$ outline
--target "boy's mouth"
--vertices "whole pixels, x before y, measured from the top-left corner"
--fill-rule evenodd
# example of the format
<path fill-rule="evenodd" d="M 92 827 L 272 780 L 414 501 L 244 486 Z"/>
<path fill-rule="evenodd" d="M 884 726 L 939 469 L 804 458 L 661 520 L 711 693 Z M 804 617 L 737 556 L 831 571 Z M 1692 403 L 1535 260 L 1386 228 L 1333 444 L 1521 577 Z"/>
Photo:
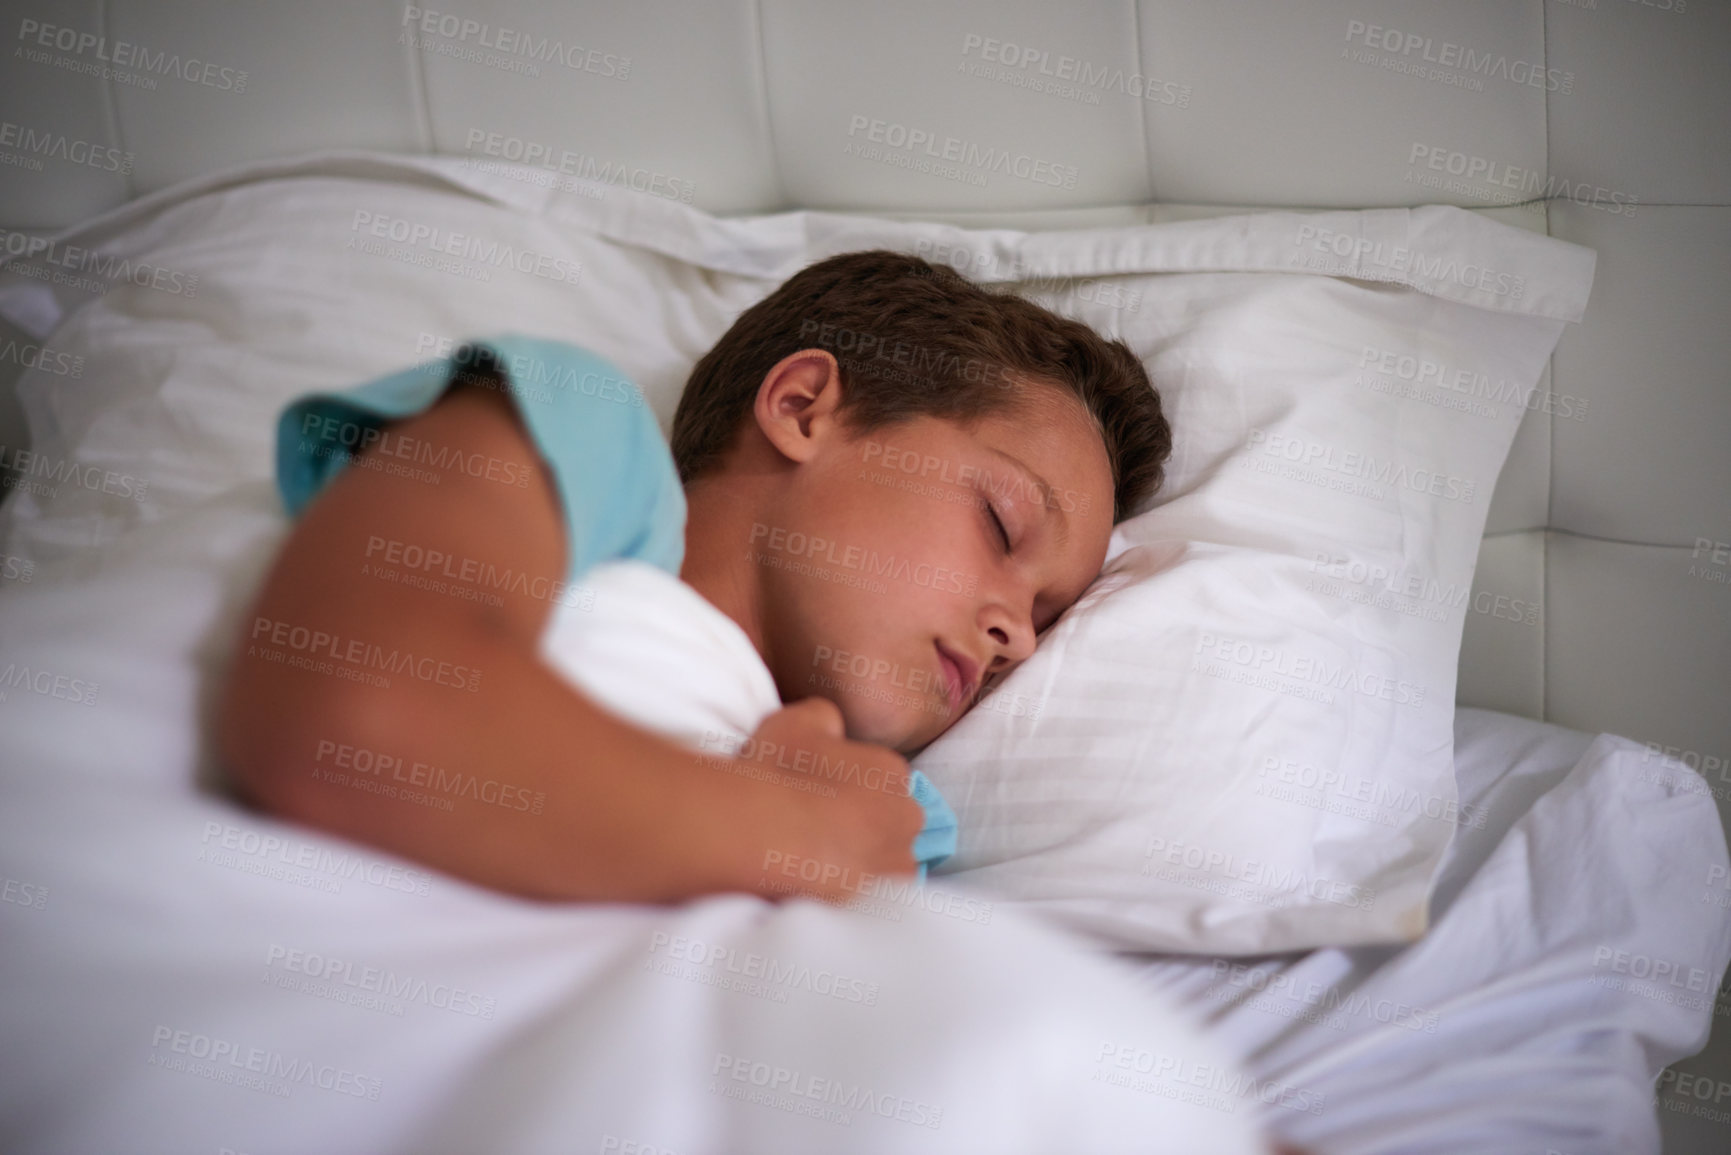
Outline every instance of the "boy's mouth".
<path fill-rule="evenodd" d="M 963 710 L 968 699 L 974 691 L 977 667 L 971 660 L 948 649 L 940 641 L 934 644 L 938 653 L 952 716 L 958 716 Z"/>

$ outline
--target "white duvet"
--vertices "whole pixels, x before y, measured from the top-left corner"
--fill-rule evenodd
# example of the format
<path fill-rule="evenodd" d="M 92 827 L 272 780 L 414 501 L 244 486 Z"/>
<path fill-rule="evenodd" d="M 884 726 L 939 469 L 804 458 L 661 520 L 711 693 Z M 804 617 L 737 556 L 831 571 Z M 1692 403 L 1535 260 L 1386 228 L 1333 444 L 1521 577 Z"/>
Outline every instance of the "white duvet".
<path fill-rule="evenodd" d="M 13 689 L 0 705 L 0 870 L 19 901 L 0 906 L 0 978 L 27 998 L 0 1000 L 0 1037 L 23 1062 L 0 1081 L 0 1134 L 14 1151 L 515 1152 L 652 1149 L 664 1152 L 1263 1151 L 1248 1116 L 1262 1093 L 1173 1006 L 1062 936 L 957 890 L 896 888 L 853 910 L 727 895 L 678 906 L 538 905 L 470 886 L 386 854 L 252 814 L 194 790 L 199 720 L 244 603 L 287 526 L 273 489 L 254 483 L 35 573 L 0 597 L 3 661 L 45 672 L 76 669 L 90 699 Z"/>

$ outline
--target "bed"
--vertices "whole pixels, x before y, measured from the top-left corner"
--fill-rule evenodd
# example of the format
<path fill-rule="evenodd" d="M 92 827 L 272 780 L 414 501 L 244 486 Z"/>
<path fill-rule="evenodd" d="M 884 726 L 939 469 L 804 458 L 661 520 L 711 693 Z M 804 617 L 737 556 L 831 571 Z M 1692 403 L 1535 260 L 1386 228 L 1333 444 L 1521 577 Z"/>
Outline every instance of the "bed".
<path fill-rule="evenodd" d="M 1592 296 L 1549 360 L 1545 405 L 1528 408 L 1496 484 L 1468 600 L 1452 724 L 1459 823 L 1432 882 L 1428 931 L 1414 943 L 1245 954 L 1114 949 L 1015 910 L 963 881 L 876 915 L 727 897 L 666 909 L 538 909 L 242 812 L 215 791 L 196 733 L 211 662 L 280 528 L 267 483 L 208 489 L 253 448 L 244 434 L 204 457 L 157 456 L 149 478 L 168 515 L 114 523 L 107 499 L 9 497 L 0 575 L 0 663 L 11 681 L 3 746 L 5 918 L 6 1036 L 29 1061 L 0 1090 L 0 1127 L 17 1149 L 440 1150 L 1253 1150 L 1250 1127 L 1318 1152 L 1721 1150 L 1731 1118 L 1731 1072 L 1708 1039 L 1731 946 L 1731 876 L 1719 816 L 1727 766 L 1724 433 L 1731 425 L 1717 350 L 1726 249 L 1725 79 L 1702 64 L 1731 43 L 1725 12 L 1703 6 L 1549 4 L 1397 14 L 1332 4 L 1188 11 L 1158 4 L 861 15 L 819 4 L 646 11 L 349 7 L 207 11 L 202 4 L 119 5 L 75 13 L 14 10 L 24 64 L 0 79 L 16 170 L 0 187 L 8 254 L 101 212 L 148 237 L 193 188 L 261 186 L 313 170 L 432 188 L 387 154 L 451 154 L 450 176 L 536 196 L 579 188 L 740 216 L 790 208 L 1028 232 L 1207 222 L 1269 206 L 1308 210 L 1444 203 L 1596 251 Z M 77 320 L 90 289 L 67 283 L 8 299 L 8 447 L 98 430 L 166 447 L 181 433 L 127 400 L 101 350 L 148 349 L 148 375 L 171 395 L 216 366 L 238 377 L 377 360 L 367 339 L 294 363 L 276 348 L 213 340 L 238 321 L 221 279 L 187 280 L 189 264 L 153 268 Z M 1075 163 L 1037 179 L 953 180 L 838 154 L 875 125 L 1015 127 L 1031 151 Z M 1136 93 L 1081 84 L 1081 64 L 1115 60 L 1134 44 Z M 665 401 L 681 360 L 633 368 Z M 582 49 L 537 60 L 511 28 Z M 1634 88 L 1615 49 L 1639 53 L 1654 82 Z M 1614 152 L 1592 130 L 1608 118 L 1632 127 Z M 556 110 L 570 100 L 599 114 L 575 129 Z M 146 345 L 114 345 L 117 320 Z M 271 250 L 289 284 L 296 254 Z M 319 85 L 288 65 L 317 60 Z"/>

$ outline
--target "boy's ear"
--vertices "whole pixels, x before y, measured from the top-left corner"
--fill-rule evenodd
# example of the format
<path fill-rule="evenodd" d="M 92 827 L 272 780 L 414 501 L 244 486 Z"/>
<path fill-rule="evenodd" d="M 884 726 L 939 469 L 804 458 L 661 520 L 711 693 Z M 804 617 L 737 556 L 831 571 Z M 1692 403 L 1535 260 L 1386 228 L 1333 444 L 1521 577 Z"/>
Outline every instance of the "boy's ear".
<path fill-rule="evenodd" d="M 816 454 L 819 443 L 839 427 L 838 414 L 842 393 L 839 368 L 833 355 L 823 349 L 809 348 L 786 356 L 767 373 L 754 400 L 754 417 L 765 438 L 788 460 L 802 464 Z"/>

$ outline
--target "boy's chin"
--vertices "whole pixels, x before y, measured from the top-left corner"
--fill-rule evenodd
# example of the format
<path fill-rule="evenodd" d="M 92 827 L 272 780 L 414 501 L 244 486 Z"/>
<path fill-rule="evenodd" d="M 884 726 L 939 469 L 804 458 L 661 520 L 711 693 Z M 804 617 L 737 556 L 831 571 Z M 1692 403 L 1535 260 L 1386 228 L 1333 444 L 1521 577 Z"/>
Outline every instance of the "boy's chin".
<path fill-rule="evenodd" d="M 842 712 L 846 736 L 853 741 L 864 742 L 886 747 L 901 753 L 901 748 L 914 738 L 914 724 L 910 719 L 885 709 L 881 703 L 844 699 L 834 700 Z"/>
<path fill-rule="evenodd" d="M 880 703 L 844 703 L 836 703 L 842 708 L 847 736 L 853 740 L 884 746 L 907 758 L 915 756 L 949 728 L 949 718 L 940 718 L 929 712 L 907 710 L 899 712 L 883 710 Z"/>

